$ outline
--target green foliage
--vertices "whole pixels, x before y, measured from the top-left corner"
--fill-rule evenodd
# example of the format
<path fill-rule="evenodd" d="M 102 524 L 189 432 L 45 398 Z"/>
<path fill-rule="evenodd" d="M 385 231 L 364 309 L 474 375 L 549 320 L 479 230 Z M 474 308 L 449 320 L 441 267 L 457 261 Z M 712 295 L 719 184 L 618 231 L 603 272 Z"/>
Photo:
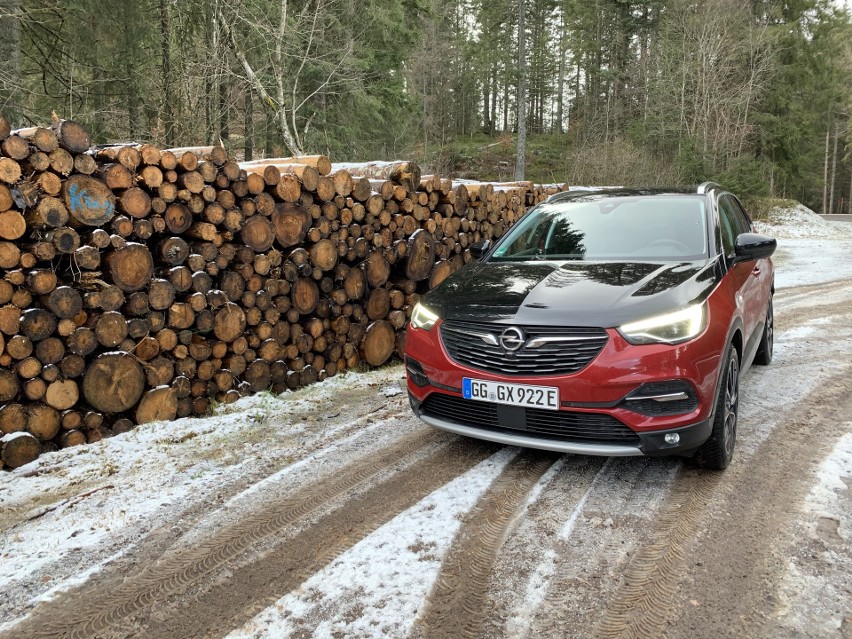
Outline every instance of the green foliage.
<path fill-rule="evenodd" d="M 761 197 L 769 195 L 768 181 L 766 177 L 767 163 L 762 162 L 752 156 L 739 156 L 732 161 L 729 168 L 713 177 L 715 181 L 738 195 L 753 197 Z"/>
<path fill-rule="evenodd" d="M 297 132 L 304 151 L 329 153 L 336 160 L 386 159 L 407 156 L 420 160 L 428 171 L 511 180 L 517 126 L 518 0 L 272 0 L 175 2 L 171 0 L 12 0 L 0 9 L 0 33 L 7 62 L 0 92 L 15 126 L 44 123 L 52 111 L 84 122 L 98 142 L 129 140 L 192 145 L 220 140 L 237 153 L 249 135 L 254 148 L 273 155 L 289 154 L 288 128 Z M 695 183 L 714 178 L 745 196 L 790 195 L 819 210 L 832 158 L 825 148 L 826 133 L 838 138 L 835 195 L 844 195 L 852 173 L 852 30 L 849 13 L 832 0 L 710 0 L 698 4 L 692 0 L 526 0 L 527 129 L 530 133 L 527 174 L 535 180 L 592 184 Z M 282 37 L 278 26 L 282 8 L 289 12 Z M 247 62 L 256 74 L 255 85 L 245 67 Z M 281 100 L 291 107 L 281 119 Z"/>

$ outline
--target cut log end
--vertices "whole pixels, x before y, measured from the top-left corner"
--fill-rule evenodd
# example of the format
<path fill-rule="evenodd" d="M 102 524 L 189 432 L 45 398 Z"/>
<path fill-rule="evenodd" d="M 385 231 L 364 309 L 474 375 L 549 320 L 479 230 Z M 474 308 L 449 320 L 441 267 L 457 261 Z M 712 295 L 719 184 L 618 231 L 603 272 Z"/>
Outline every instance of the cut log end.
<path fill-rule="evenodd" d="M 83 378 L 83 393 L 86 401 L 97 410 L 106 413 L 119 413 L 130 409 L 140 400 L 145 386 L 145 377 L 143 369 L 133 356 L 123 353 L 107 353 L 99 356 L 91 363 Z"/>
<path fill-rule="evenodd" d="M 29 433 L 16 433 L 11 435 L 7 435 L 0 439 L 0 457 L 5 465 L 11 468 L 18 468 L 33 461 L 38 458 L 42 450 L 42 446 L 38 439 Z"/>

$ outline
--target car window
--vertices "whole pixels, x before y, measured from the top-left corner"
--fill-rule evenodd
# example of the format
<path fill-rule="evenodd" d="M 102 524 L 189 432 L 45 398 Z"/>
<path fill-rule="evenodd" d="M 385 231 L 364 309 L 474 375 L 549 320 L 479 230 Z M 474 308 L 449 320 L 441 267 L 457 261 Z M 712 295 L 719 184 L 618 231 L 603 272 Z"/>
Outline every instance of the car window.
<path fill-rule="evenodd" d="M 729 256 L 735 253 L 735 242 L 736 236 L 740 233 L 734 208 L 731 199 L 726 196 L 722 196 L 719 200 L 719 217 L 723 248 L 725 256 Z"/>
<path fill-rule="evenodd" d="M 496 261 L 517 260 L 693 260 L 708 257 L 708 242 L 704 198 L 688 195 L 595 196 L 541 205 L 510 230 L 490 258 Z"/>
<path fill-rule="evenodd" d="M 726 200 L 729 200 L 734 212 L 737 221 L 737 225 L 740 233 L 752 232 L 751 224 L 748 217 L 739 202 L 734 198 L 726 195 Z"/>

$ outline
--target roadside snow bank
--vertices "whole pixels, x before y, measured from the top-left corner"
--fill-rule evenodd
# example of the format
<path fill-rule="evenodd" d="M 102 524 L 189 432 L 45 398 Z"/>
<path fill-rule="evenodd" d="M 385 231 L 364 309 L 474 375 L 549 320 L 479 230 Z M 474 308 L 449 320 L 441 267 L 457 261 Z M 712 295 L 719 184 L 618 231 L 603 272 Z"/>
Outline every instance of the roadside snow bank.
<path fill-rule="evenodd" d="M 754 225 L 756 231 L 780 239 L 852 239 L 852 224 L 841 222 L 826 221 L 806 206 L 799 204 L 793 207 L 784 208 L 776 207 L 770 211 L 770 220 L 766 222 L 757 220 Z"/>

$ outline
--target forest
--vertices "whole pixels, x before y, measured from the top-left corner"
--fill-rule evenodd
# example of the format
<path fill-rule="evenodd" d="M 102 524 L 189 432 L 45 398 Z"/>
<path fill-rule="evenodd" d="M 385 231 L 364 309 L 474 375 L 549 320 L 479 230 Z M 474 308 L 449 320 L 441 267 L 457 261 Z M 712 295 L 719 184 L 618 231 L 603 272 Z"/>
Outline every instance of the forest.
<path fill-rule="evenodd" d="M 852 212 L 852 27 L 848 7 L 826 0 L 327 0 L 0 0 L 0 109 L 15 127 L 48 123 L 52 113 L 83 123 L 97 142 L 140 141 L 166 146 L 221 142 L 231 152 L 246 159 L 323 152 L 337 161 L 406 158 L 444 175 L 508 180 L 516 173 L 517 141 L 525 138 L 525 178 L 545 182 L 634 185 L 687 184 L 713 179 L 745 196 L 792 198 L 824 212 Z"/>

